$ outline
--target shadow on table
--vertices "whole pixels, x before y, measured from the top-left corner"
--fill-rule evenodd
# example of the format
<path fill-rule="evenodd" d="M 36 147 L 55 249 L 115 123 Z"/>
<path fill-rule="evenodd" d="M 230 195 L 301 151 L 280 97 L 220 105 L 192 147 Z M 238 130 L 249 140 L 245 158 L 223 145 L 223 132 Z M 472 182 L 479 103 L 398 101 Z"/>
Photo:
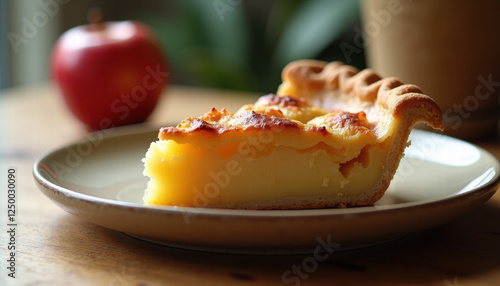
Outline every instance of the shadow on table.
<path fill-rule="evenodd" d="M 234 284 L 252 281 L 261 284 L 299 285 L 303 282 L 329 282 L 341 285 L 366 284 L 373 285 L 402 285 L 406 282 L 429 285 L 464 285 L 471 276 L 480 276 L 484 273 L 500 268 L 500 256 L 498 252 L 500 237 L 500 225 L 498 221 L 500 214 L 500 203 L 490 202 L 482 207 L 457 220 L 437 228 L 412 235 L 390 243 L 362 249 L 321 254 L 270 256 L 220 254 L 177 249 L 147 242 L 85 222 L 80 222 L 90 238 L 82 243 L 80 251 L 91 252 L 103 263 L 110 265 L 120 265 L 121 275 L 132 277 L 136 283 L 158 282 L 175 276 L 176 281 L 211 281 L 218 283 Z M 77 219 L 66 215 L 60 224 L 73 223 Z M 106 245 L 95 245 L 96 241 L 107 241 Z M 59 235 L 64 236 L 64 226 Z"/>

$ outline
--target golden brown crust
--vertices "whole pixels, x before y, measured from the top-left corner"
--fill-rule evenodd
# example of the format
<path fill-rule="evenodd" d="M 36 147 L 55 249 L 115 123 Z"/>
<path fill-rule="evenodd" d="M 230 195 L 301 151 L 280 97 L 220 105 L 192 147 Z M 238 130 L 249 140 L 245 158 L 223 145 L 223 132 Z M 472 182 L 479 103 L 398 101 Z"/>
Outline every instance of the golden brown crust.
<path fill-rule="evenodd" d="M 206 115 L 199 118 L 195 118 L 191 117 L 185 120 L 176 127 L 161 127 L 159 134 L 159 140 L 175 139 L 178 136 L 182 136 L 191 133 L 203 131 L 207 132 L 204 136 L 217 136 L 228 132 L 257 130 L 298 129 L 299 127 L 297 123 L 289 119 L 272 115 L 257 113 L 253 111 L 249 111 L 237 114 L 219 111 L 214 108 L 211 111 L 209 116 Z M 224 116 L 231 118 L 231 124 L 224 124 L 224 122 L 219 122 Z M 215 120 L 214 118 L 219 118 Z"/>
<path fill-rule="evenodd" d="M 391 181 L 407 146 L 407 141 L 412 128 L 419 122 L 423 122 L 438 130 L 443 130 L 441 109 L 429 96 L 423 94 L 417 86 L 403 83 L 398 78 L 381 78 L 371 70 L 367 69 L 360 72 L 353 67 L 343 66 L 339 62 L 329 63 L 317 61 L 305 60 L 291 63 L 282 71 L 283 83 L 280 87 L 280 92 L 291 94 L 300 94 L 307 99 L 320 104 L 324 108 L 355 109 L 361 109 L 368 113 L 369 119 L 373 122 L 379 122 L 386 112 L 398 120 L 398 124 L 392 135 L 393 141 L 390 147 L 388 156 L 384 164 L 384 173 L 376 184 L 362 196 L 345 201 L 323 198 L 322 202 L 310 202 L 309 207 L 321 205 L 350 206 L 373 204 L 383 196 Z"/>
<path fill-rule="evenodd" d="M 268 95 L 260 97 L 255 104 L 256 105 L 273 106 L 277 106 L 286 108 L 301 109 L 305 107 L 309 107 L 312 105 L 308 101 L 303 98 L 298 97 L 294 97 L 287 95 L 282 95 L 280 96 L 276 94 L 268 94 Z"/>
<path fill-rule="evenodd" d="M 347 158 L 343 161 L 339 161 L 342 165 L 340 171 L 348 173 L 354 163 L 364 164 L 367 156 L 355 136 L 362 134 L 370 145 L 377 144 L 388 144 L 388 156 L 382 166 L 384 171 L 378 182 L 369 190 L 359 195 L 342 197 L 323 197 L 285 198 L 281 200 L 269 202 L 249 202 L 244 204 L 217 206 L 217 207 L 263 209 L 293 209 L 371 205 L 381 198 L 388 187 L 403 155 L 411 129 L 419 122 L 423 122 L 438 130 L 443 130 L 441 110 L 435 102 L 415 85 L 404 84 L 396 78 L 382 78 L 370 69 L 360 71 L 353 67 L 337 62 L 328 63 L 314 60 L 303 60 L 290 63 L 282 72 L 283 82 L 277 93 L 261 97 L 255 104 L 246 105 L 234 114 L 224 109 L 220 110 L 213 109 L 200 118 L 188 118 L 175 127 L 167 127 L 160 129 L 159 140 L 171 139 L 181 142 L 192 142 L 193 138 L 205 147 L 215 136 L 219 140 L 218 144 L 231 142 L 256 131 L 273 132 L 273 139 L 281 145 L 285 145 L 296 138 L 301 138 L 300 148 L 305 149 L 321 144 L 351 148 L 361 153 L 355 158 Z"/>
<path fill-rule="evenodd" d="M 161 128 L 160 139 L 164 140 L 172 136 L 176 137 L 192 132 L 207 131 L 207 134 L 217 135 L 232 131 L 255 129 L 286 128 L 297 129 L 297 124 L 283 117 L 283 112 L 277 109 L 281 107 L 291 110 L 301 110 L 313 106 L 326 110 L 322 115 L 335 110 L 348 111 L 352 113 L 365 112 L 371 122 L 376 122 L 380 116 L 388 112 L 398 119 L 409 120 L 408 126 L 412 127 L 417 122 L 425 122 L 435 129 L 442 130 L 442 114 L 436 103 L 429 97 L 425 95 L 414 85 L 404 84 L 395 78 L 388 78 L 382 79 L 372 71 L 368 69 L 360 72 L 353 67 L 342 65 L 338 62 L 328 63 L 310 60 L 291 62 L 283 71 L 283 83 L 279 91 L 280 95 L 272 94 L 261 97 L 254 105 L 248 105 L 246 112 L 235 115 L 224 109 L 220 111 L 213 109 L 200 118 L 188 118 L 176 127 Z M 275 108 L 268 108 L 259 113 L 252 112 L 256 106 L 271 106 Z M 231 117 L 235 118 L 230 126 L 219 122 L 226 117 Z"/>
<path fill-rule="evenodd" d="M 442 113 L 438 105 L 428 96 L 423 94 L 417 86 L 409 84 L 404 84 L 397 78 L 382 78 L 370 69 L 360 71 L 351 66 L 346 66 L 339 62 L 328 63 L 314 60 L 303 60 L 293 62 L 285 67 L 282 74 L 283 82 L 278 93 L 291 95 L 298 94 L 310 101 L 319 105 L 323 108 L 331 108 L 344 110 L 353 108 L 368 109 L 376 107 L 380 110 L 385 109 L 397 118 L 406 117 L 410 111 L 414 123 L 422 121 L 427 123 L 434 129 L 443 130 L 442 119 Z"/>

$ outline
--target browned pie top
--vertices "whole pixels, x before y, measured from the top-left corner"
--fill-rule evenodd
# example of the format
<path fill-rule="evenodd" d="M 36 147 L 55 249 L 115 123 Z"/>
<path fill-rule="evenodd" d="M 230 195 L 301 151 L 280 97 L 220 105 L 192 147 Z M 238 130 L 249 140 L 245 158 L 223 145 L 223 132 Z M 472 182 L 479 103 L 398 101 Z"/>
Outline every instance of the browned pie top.
<path fill-rule="evenodd" d="M 214 108 L 199 118 L 187 118 L 175 127 L 160 128 L 159 139 L 183 141 L 195 134 L 202 141 L 210 137 L 223 135 L 240 131 L 284 131 L 303 135 L 306 133 L 326 136 L 351 137 L 361 134 L 377 137 L 387 136 L 388 121 L 395 120 L 410 130 L 417 122 L 424 122 L 436 129 L 442 130 L 442 114 L 437 104 L 428 96 L 423 94 L 417 86 L 403 83 L 396 78 L 381 78 L 370 69 L 359 71 L 355 68 L 337 62 L 329 63 L 311 60 L 291 62 L 282 72 L 283 81 L 276 94 L 271 94 L 260 97 L 255 103 L 244 106 L 234 114 L 225 109 L 219 110 Z"/>
<path fill-rule="evenodd" d="M 328 63 L 314 60 L 299 60 L 286 65 L 282 73 L 283 84 L 279 88 L 278 93 L 302 97 L 323 108 L 336 108 L 341 110 L 358 109 L 372 109 L 376 108 L 378 112 L 388 111 L 396 117 L 401 117 L 410 112 L 414 118 L 425 122 L 435 129 L 443 130 L 442 121 L 442 112 L 434 100 L 423 93 L 416 85 L 404 84 L 398 79 L 394 77 L 382 78 L 370 69 L 360 71 L 354 67 L 337 62 Z"/>

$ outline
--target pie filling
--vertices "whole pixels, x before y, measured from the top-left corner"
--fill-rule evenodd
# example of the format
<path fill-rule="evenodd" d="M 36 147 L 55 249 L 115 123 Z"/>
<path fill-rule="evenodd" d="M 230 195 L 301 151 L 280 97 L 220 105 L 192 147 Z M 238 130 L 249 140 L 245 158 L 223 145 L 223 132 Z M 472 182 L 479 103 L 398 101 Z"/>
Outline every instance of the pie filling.
<path fill-rule="evenodd" d="M 358 195 L 373 187 L 381 177 L 392 140 L 389 136 L 380 143 L 371 133 L 358 137 L 350 143 L 357 148 L 347 148 L 343 145 L 333 146 L 321 141 L 309 147 L 300 146 L 301 136 L 306 137 L 307 133 L 297 135 L 289 141 L 287 145 L 276 145 L 276 138 L 281 136 L 272 131 L 260 130 L 249 134 L 241 139 L 222 146 L 194 146 L 190 143 L 180 143 L 173 140 L 160 140 L 152 143 L 145 157 L 145 174 L 151 178 L 143 201 L 149 205 L 164 205 L 194 207 L 229 207 L 250 202 L 270 202 L 287 198 L 316 197 L 335 197 L 340 199 Z"/>
<path fill-rule="evenodd" d="M 150 177 L 144 197 L 144 204 L 192 207 L 209 207 L 255 209 L 295 209 L 370 205 L 382 197 L 396 171 L 412 127 L 419 122 L 424 122 L 436 129 L 442 130 L 442 114 L 436 103 L 413 85 L 405 85 L 395 78 L 380 79 L 372 70 L 359 71 L 353 67 L 343 65 L 337 62 L 329 63 L 307 60 L 290 63 L 283 71 L 283 81 L 277 93 L 261 97 L 253 104 L 245 105 L 234 114 L 224 109 L 218 110 L 214 108 L 199 118 L 188 117 L 175 127 L 162 127 L 159 132 L 158 141 L 152 143 L 143 160 L 145 166 L 144 175 Z"/>
<path fill-rule="evenodd" d="M 180 144 L 170 140 L 153 143 L 146 157 L 146 173 L 152 178 L 148 184 L 148 190 L 144 198 L 145 204 L 156 205 L 170 205 L 194 207 L 224 206 L 255 201 L 272 201 L 288 197 L 317 196 L 327 197 L 332 196 L 340 197 L 358 194 L 365 191 L 375 184 L 381 175 L 388 149 L 381 145 L 366 146 L 358 156 L 344 163 L 335 162 L 325 150 L 320 149 L 303 151 L 284 146 L 272 147 L 268 155 L 263 155 L 256 158 L 249 154 L 237 154 L 227 159 L 213 150 L 193 147 L 189 144 Z"/>

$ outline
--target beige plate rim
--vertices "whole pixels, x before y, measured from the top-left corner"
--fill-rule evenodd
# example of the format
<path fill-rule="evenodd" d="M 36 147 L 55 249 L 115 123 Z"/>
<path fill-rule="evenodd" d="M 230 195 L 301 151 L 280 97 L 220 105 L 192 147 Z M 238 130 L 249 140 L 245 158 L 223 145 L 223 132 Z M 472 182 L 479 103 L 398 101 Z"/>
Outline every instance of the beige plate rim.
<path fill-rule="evenodd" d="M 104 227 L 157 243 L 186 249 L 230 253 L 274 254 L 285 253 L 307 253 L 322 244 L 317 241 L 330 241 L 337 246 L 335 250 L 344 250 L 372 245 L 441 225 L 454 219 L 485 203 L 495 192 L 500 182 L 500 165 L 498 160 L 488 152 L 470 143 L 446 136 L 415 129 L 410 136 L 412 143 L 395 176 L 400 180 L 391 185 L 386 196 L 391 199 L 368 207 L 337 209 L 262 211 L 171 207 L 156 207 L 144 206 L 137 201 L 137 195 L 143 182 L 126 180 L 140 169 L 136 162 L 155 138 L 158 128 L 150 125 L 136 125 L 88 134 L 86 139 L 59 147 L 41 154 L 32 167 L 36 184 L 47 197 L 64 210 L 85 220 Z M 107 173 L 106 168 L 98 168 L 100 163 L 127 167 L 134 164 L 122 174 Z M 105 186 L 91 187 L 94 177 L 99 177 Z M 125 144 L 124 149 L 116 148 L 116 144 Z M 67 178 L 53 172 L 62 172 Z M 90 146 L 91 152 L 82 147 Z M 79 161 L 75 154 L 82 154 Z M 121 162 L 129 157 L 130 161 Z M 443 174 L 440 178 L 435 173 Z"/>

